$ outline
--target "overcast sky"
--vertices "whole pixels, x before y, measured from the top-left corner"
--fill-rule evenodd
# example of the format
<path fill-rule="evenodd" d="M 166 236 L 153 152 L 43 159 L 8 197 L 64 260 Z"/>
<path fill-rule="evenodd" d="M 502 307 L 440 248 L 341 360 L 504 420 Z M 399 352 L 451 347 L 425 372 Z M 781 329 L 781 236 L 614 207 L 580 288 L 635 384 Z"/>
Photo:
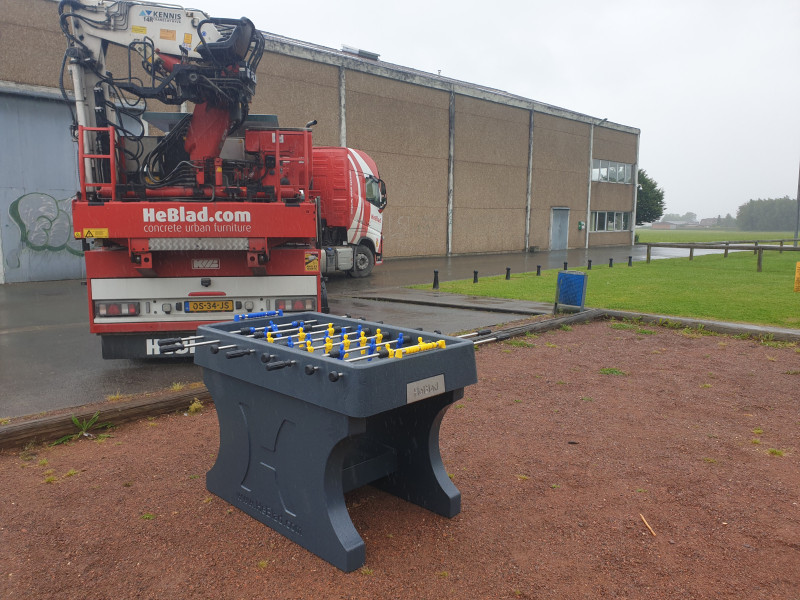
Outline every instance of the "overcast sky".
<path fill-rule="evenodd" d="M 259 29 L 336 49 L 346 45 L 379 53 L 381 60 L 493 88 L 641 129 L 640 166 L 664 188 L 667 213 L 695 212 L 700 218 L 736 213 L 737 206 L 757 198 L 796 197 L 800 164 L 800 0 L 659 0 L 599 0 L 455 1 L 307 0 L 288 2 L 269 0 L 195 0 L 192 5 L 218 17 L 248 16 Z"/>

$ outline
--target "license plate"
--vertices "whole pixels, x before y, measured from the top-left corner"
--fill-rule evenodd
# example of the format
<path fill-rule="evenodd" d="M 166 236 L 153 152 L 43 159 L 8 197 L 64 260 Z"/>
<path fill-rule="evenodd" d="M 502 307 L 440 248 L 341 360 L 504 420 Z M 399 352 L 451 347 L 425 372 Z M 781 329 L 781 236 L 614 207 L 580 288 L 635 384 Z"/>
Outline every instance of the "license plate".
<path fill-rule="evenodd" d="M 217 300 L 213 301 L 184 301 L 184 312 L 190 313 L 201 312 L 220 312 L 233 311 L 233 300 Z"/>

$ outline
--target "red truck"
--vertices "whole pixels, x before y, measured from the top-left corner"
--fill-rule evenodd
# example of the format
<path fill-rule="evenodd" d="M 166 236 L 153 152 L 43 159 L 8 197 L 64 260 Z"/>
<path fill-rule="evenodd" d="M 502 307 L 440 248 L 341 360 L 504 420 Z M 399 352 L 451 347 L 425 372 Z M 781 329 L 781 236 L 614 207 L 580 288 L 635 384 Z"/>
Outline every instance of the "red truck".
<path fill-rule="evenodd" d="M 150 3 L 110 3 L 99 0 L 62 0 L 59 6 L 61 26 L 69 42 L 65 60 L 73 77 L 80 191 L 72 202 L 74 234 L 84 244 L 89 302 L 90 330 L 101 337 L 104 358 L 160 357 L 158 340 L 192 333 L 198 325 L 251 313 L 276 313 L 326 309 L 323 274 L 338 271 L 365 277 L 382 259 L 382 212 L 386 205 L 386 188 L 371 157 L 356 149 L 312 146 L 311 122 L 304 128 L 280 128 L 273 115 L 249 115 L 249 106 L 255 90 L 255 74 L 264 46 L 263 37 L 248 19 L 215 19 L 195 10 Z M 117 77 L 107 70 L 106 55 L 110 44 L 127 52 L 127 72 Z M 146 112 L 148 99 L 186 109 L 192 102 L 193 112 Z M 160 130 L 159 135 L 147 135 L 151 126 Z"/>

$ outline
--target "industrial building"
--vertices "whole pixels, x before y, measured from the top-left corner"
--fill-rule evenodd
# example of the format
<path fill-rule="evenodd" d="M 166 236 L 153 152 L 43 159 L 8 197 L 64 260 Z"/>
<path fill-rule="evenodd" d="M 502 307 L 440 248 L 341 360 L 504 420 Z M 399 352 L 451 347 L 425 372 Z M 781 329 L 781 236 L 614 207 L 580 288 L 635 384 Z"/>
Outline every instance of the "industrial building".
<path fill-rule="evenodd" d="M 592 247 L 631 244 L 633 239 L 640 130 L 500 91 L 379 61 L 378 55 L 353 49 L 335 50 L 265 32 L 266 50 L 258 70 L 259 86 L 250 112 L 277 114 L 282 127 L 301 127 L 314 118 L 319 122 L 314 131 L 316 145 L 345 145 L 367 151 L 376 161 L 388 188 L 389 204 L 384 214 L 384 254 L 386 258 Z M 80 245 L 73 239 L 69 199 L 77 190 L 76 147 L 70 136 L 71 115 L 58 87 L 65 42 L 59 26 L 57 3 L 51 0 L 4 0 L 0 21 L 0 122 L 4 135 L 0 167 L 0 283 L 83 277 Z"/>

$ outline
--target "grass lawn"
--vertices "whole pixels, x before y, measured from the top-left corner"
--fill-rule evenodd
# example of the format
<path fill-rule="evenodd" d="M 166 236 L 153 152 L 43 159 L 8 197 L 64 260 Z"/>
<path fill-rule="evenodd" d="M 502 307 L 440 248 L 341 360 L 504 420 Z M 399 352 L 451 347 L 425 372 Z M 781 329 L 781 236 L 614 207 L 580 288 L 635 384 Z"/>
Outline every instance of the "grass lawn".
<path fill-rule="evenodd" d="M 635 230 L 640 243 L 673 242 L 673 243 L 731 241 L 744 240 L 752 241 L 757 240 L 794 239 L 794 232 L 757 232 L 751 231 L 694 229 L 682 230 L 655 230 L 648 228 L 640 229 Z"/>
<path fill-rule="evenodd" d="M 726 259 L 720 254 L 699 256 L 690 261 L 686 258 L 661 259 L 650 262 L 634 262 L 632 268 L 624 264 L 610 268 L 606 265 L 596 266 L 589 272 L 585 268 L 575 269 L 588 272 L 586 306 L 621 310 L 796 328 L 800 328 L 800 293 L 794 292 L 795 265 L 800 259 L 800 253 L 764 251 L 762 273 L 756 272 L 756 256 L 748 252 L 732 252 Z M 516 274 L 507 282 L 503 276 L 482 278 L 476 285 L 466 280 L 440 283 L 441 291 L 463 294 L 548 302 L 553 302 L 555 295 L 557 270 L 547 270 L 539 278 L 533 273 Z M 430 286 L 413 286 L 423 290 Z"/>

